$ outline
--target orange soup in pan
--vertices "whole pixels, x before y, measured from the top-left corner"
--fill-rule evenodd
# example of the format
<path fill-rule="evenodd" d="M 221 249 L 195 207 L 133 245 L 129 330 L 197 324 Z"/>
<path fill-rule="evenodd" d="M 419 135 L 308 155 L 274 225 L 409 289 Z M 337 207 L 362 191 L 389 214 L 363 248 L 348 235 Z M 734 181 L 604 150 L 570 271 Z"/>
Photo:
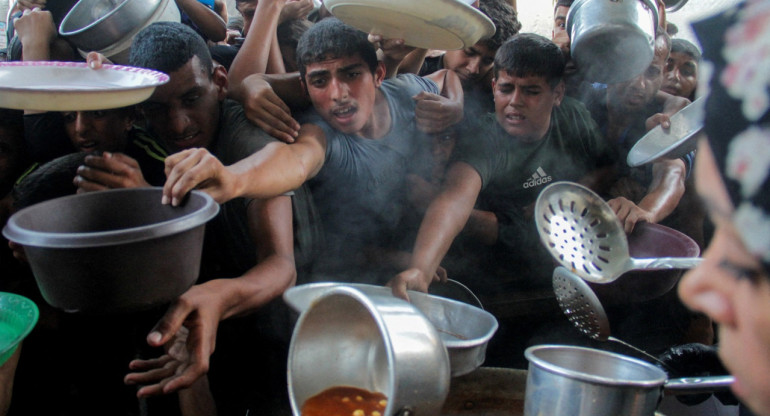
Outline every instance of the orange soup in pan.
<path fill-rule="evenodd" d="M 387 399 L 384 394 L 376 392 L 370 392 L 366 390 L 358 388 L 346 386 L 337 386 L 325 390 L 318 394 L 307 399 L 303 405 L 301 411 L 302 416 L 382 416 L 387 405 Z"/>

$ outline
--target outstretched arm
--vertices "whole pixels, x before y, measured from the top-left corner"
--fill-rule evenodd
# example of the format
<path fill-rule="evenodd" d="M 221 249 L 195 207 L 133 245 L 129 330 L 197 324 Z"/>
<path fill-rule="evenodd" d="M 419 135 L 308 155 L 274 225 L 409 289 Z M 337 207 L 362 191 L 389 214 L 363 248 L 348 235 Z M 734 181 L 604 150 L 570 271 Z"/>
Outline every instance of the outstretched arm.
<path fill-rule="evenodd" d="M 442 192 L 431 203 L 421 224 L 413 252 L 410 267 L 393 278 L 388 284 L 393 290 L 394 295 L 408 300 L 407 290 L 415 290 L 426 292 L 438 268 L 441 261 L 449 249 L 454 239 L 464 227 L 470 216 L 482 185 L 481 178 L 476 170 L 464 162 L 456 162 L 449 169 Z"/>
<path fill-rule="evenodd" d="M 296 277 L 293 252 L 292 209 L 290 196 L 281 196 L 267 200 L 253 200 L 247 208 L 248 224 L 253 240 L 257 243 L 258 264 L 238 278 L 213 280 L 192 287 L 175 302 L 147 337 L 148 344 L 156 347 L 175 342 L 178 333 L 186 333 L 184 346 L 175 346 L 185 351 L 174 351 L 159 359 L 131 361 L 130 368 L 135 371 L 125 377 L 126 383 L 144 385 L 137 393 L 139 397 L 170 393 L 190 386 L 208 372 L 209 359 L 214 350 L 218 325 L 222 320 L 254 312 L 276 298 L 295 283 Z"/>
<path fill-rule="evenodd" d="M 228 75 L 230 85 L 240 85 L 247 76 L 254 74 L 262 74 L 267 73 L 268 61 L 273 41 L 275 39 L 279 18 L 286 2 L 285 0 L 260 0 L 257 4 L 254 15 L 243 44 L 237 54 L 230 68 Z"/>
<path fill-rule="evenodd" d="M 186 194 L 193 189 L 199 189 L 209 194 L 220 204 L 237 197 L 246 197 L 258 199 L 271 198 L 295 189 L 317 174 L 325 161 L 325 136 L 320 128 L 310 123 L 302 126 L 297 142 L 290 145 L 279 142 L 270 143 L 262 149 L 232 165 L 225 166 L 205 149 L 189 149 L 172 155 L 166 158 L 166 170 L 167 180 L 164 186 L 162 203 L 167 204 L 178 205 Z"/>
<path fill-rule="evenodd" d="M 227 30 L 225 21 L 215 12 L 196 0 L 175 0 L 180 9 L 189 16 L 189 17 L 208 38 L 215 43 L 225 39 Z"/>
<path fill-rule="evenodd" d="M 657 162 L 653 164 L 653 178 L 647 193 L 638 205 L 622 197 L 612 199 L 607 203 L 613 208 L 624 227 L 627 234 L 634 230 L 635 223 L 642 221 L 656 223 L 667 217 L 678 205 L 685 191 L 685 165 L 681 159 L 674 159 Z"/>

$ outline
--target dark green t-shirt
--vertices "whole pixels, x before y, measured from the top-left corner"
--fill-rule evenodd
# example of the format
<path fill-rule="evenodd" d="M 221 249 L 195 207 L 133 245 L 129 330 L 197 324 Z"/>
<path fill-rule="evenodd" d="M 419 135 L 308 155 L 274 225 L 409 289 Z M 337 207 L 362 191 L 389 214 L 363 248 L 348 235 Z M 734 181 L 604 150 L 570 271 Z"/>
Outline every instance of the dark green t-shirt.
<path fill-rule="evenodd" d="M 482 179 L 482 187 L 476 207 L 496 214 L 499 225 L 497 244 L 485 253 L 492 257 L 483 263 L 493 275 L 504 274 L 517 280 L 524 279 L 535 285 L 550 283 L 550 275 L 554 266 L 547 252 L 541 245 L 532 216 L 532 207 L 540 191 L 550 183 L 558 181 L 577 181 L 595 169 L 612 164 L 609 149 L 585 107 L 576 100 L 565 97 L 561 104 L 553 110 L 549 129 L 542 139 L 533 143 L 522 142 L 509 135 L 497 122 L 494 114 L 490 114 L 465 128 L 453 156 L 453 161 L 466 163 L 475 169 Z"/>

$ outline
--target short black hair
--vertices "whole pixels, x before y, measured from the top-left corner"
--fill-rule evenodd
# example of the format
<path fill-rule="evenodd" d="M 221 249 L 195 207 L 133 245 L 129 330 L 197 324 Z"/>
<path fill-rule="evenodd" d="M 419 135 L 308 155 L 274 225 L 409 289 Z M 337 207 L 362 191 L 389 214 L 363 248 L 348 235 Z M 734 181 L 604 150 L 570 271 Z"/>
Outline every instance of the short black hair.
<path fill-rule="evenodd" d="M 521 33 L 514 36 L 503 44 L 498 50 L 495 56 L 494 69 L 495 78 L 501 70 L 518 77 L 535 76 L 543 76 L 551 87 L 555 87 L 563 78 L 566 62 L 563 54 L 558 46 L 549 39 L 533 33 Z"/>
<path fill-rule="evenodd" d="M 697 46 L 691 42 L 684 39 L 678 38 L 674 38 L 671 42 L 671 47 L 670 52 L 683 53 L 690 56 L 696 61 L 701 61 L 701 52 Z"/>
<path fill-rule="evenodd" d="M 47 162 L 20 180 L 13 189 L 14 208 L 18 210 L 45 201 L 56 198 L 75 194 L 78 188 L 73 184 L 73 180 L 77 174 L 78 167 L 84 164 L 84 160 L 88 153 L 80 152 L 69 154 Z"/>
<path fill-rule="evenodd" d="M 373 44 L 368 41 L 367 34 L 348 25 L 336 18 L 326 18 L 316 23 L 305 32 L 300 39 L 297 48 L 297 64 L 302 80 L 305 76 L 307 65 L 331 59 L 355 56 L 360 56 L 365 62 L 373 74 L 378 65 L 376 50 Z"/>
<path fill-rule="evenodd" d="M 201 36 L 188 26 L 178 22 L 165 22 L 155 22 L 139 32 L 134 39 L 130 50 L 129 65 L 156 70 L 169 74 L 179 69 L 188 63 L 194 56 L 198 57 L 204 70 L 210 75 L 213 70 L 213 61 L 206 43 Z"/>
<path fill-rule="evenodd" d="M 560 7 L 564 7 L 571 8 L 571 7 L 574 2 L 574 0 L 557 0 L 554 6 L 554 13 L 555 13 L 557 8 Z"/>
<path fill-rule="evenodd" d="M 517 12 L 510 4 L 503 0 L 480 0 L 479 5 L 479 10 L 492 20 L 496 29 L 494 35 L 487 39 L 481 40 L 489 50 L 495 51 L 507 40 L 519 32 L 522 26 L 517 17 Z"/>

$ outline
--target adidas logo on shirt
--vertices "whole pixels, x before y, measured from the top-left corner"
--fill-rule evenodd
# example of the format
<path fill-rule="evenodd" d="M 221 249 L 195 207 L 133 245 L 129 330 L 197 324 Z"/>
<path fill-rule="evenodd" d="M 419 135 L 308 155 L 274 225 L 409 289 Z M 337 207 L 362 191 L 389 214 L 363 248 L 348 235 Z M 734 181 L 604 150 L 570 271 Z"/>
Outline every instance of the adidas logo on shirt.
<path fill-rule="evenodd" d="M 546 174 L 542 167 L 538 167 L 536 171 L 529 180 L 523 183 L 523 187 L 526 189 L 529 188 L 534 187 L 548 183 L 552 181 L 552 176 Z"/>

